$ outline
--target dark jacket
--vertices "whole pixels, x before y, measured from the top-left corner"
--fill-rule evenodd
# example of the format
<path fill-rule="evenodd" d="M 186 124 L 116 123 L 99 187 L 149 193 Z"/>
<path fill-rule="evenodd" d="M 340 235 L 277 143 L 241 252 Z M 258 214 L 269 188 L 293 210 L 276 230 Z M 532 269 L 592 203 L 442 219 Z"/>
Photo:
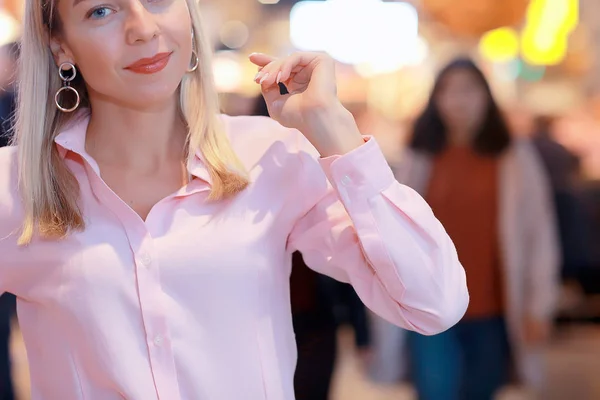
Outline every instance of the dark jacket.
<path fill-rule="evenodd" d="M 15 111 L 16 101 L 15 103 L 16 98 L 15 93 L 11 91 L 3 92 L 0 96 L 0 147 L 8 146 L 10 139 L 10 131 L 12 120 Z"/>

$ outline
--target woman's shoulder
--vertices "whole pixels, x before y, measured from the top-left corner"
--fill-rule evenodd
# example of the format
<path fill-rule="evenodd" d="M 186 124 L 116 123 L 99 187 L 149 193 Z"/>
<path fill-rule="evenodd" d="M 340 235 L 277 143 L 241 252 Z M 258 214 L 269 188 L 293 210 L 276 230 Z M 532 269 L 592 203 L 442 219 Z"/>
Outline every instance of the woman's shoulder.
<path fill-rule="evenodd" d="M 261 116 L 249 116 L 245 115 L 237 116 L 233 116 L 222 114 L 221 119 L 225 126 L 228 136 L 233 143 L 249 139 L 261 141 L 274 142 L 280 142 L 296 144 L 301 133 L 296 129 L 284 127 L 280 123 L 269 117 Z"/>
<path fill-rule="evenodd" d="M 271 153 L 279 156 L 287 154 L 290 155 L 298 154 L 300 150 L 305 148 L 307 141 L 301 133 L 296 129 L 284 127 L 278 122 L 269 117 L 259 116 L 237 116 L 221 115 L 221 119 L 223 123 L 228 137 L 234 150 L 240 156 L 256 156 L 261 157 L 267 153 Z"/>

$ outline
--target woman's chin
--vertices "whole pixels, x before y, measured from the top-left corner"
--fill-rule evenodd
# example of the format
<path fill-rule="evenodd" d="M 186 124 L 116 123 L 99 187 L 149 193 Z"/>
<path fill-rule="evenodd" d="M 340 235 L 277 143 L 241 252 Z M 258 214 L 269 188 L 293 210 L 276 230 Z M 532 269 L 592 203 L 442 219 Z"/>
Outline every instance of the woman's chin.
<path fill-rule="evenodd" d="M 173 87 L 164 85 L 160 86 L 152 85 L 147 86 L 130 90 L 126 97 L 121 99 L 137 108 L 146 109 L 152 109 L 158 107 L 163 107 L 178 101 L 178 86 Z"/>

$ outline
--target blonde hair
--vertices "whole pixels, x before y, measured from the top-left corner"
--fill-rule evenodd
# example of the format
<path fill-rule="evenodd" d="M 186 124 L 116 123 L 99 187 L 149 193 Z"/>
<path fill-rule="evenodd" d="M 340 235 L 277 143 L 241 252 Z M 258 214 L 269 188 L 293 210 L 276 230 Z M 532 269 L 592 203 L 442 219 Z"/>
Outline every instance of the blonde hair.
<path fill-rule="evenodd" d="M 53 0 L 27 0 L 22 37 L 18 91 L 18 103 L 15 127 L 14 143 L 18 145 L 19 173 L 19 187 L 24 204 L 25 214 L 19 245 L 28 244 L 36 233 L 47 239 L 62 238 L 72 231 L 84 229 L 85 225 L 79 203 L 79 189 L 78 182 L 63 161 L 54 142 L 57 135 L 76 114 L 66 114 L 59 111 L 54 102 L 54 96 L 61 83 L 49 44 L 52 29 L 60 29 L 60 20 L 55 17 Z M 218 98 L 212 74 L 210 47 L 203 33 L 199 6 L 196 0 L 186 0 L 189 8 L 194 34 L 193 49 L 198 58 L 198 68 L 184 77 L 180 86 L 180 105 L 182 114 L 188 126 L 188 157 L 194 157 L 197 151 L 201 153 L 210 175 L 212 183 L 210 199 L 215 200 L 230 197 L 243 190 L 248 185 L 248 177 L 243 166 L 234 152 L 220 123 Z M 80 108 L 89 105 L 84 84 L 76 86 L 82 99 Z"/>

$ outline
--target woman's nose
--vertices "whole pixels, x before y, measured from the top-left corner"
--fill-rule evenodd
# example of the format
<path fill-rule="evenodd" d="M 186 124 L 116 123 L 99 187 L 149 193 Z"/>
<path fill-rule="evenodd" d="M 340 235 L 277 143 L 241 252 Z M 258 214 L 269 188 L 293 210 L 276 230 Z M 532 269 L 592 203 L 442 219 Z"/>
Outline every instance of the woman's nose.
<path fill-rule="evenodd" d="M 126 39 L 129 45 L 133 45 L 137 43 L 144 43 L 149 41 L 160 34 L 160 30 L 156 20 L 156 15 L 148 11 L 140 1 L 134 0 L 129 12 L 126 24 Z"/>

